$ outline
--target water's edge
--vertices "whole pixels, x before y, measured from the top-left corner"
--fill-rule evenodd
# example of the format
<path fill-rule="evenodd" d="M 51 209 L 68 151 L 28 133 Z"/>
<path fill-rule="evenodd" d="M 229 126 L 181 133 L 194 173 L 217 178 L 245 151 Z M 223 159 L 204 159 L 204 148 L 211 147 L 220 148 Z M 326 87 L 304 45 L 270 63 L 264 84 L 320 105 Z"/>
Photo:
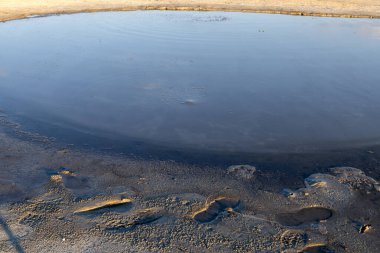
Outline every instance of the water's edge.
<path fill-rule="evenodd" d="M 160 4 L 154 5 L 135 5 L 112 8 L 103 7 L 99 8 L 83 8 L 63 10 L 59 10 L 51 9 L 26 12 L 14 13 L 8 17 L 2 17 L 0 14 L 0 22 L 7 22 L 15 20 L 41 17 L 45 17 L 57 15 L 68 14 L 88 13 L 99 12 L 128 11 L 160 10 L 165 11 L 214 11 L 237 12 L 245 12 L 269 14 L 279 14 L 284 15 L 305 16 L 326 17 L 339 18 L 356 18 L 375 19 L 379 19 L 380 15 L 375 13 L 367 14 L 361 14 L 346 12 L 348 13 L 343 12 L 331 13 L 318 12 L 311 10 L 287 10 L 257 6 L 241 5 L 196 5 L 186 5 L 172 4 L 170 5 Z"/>

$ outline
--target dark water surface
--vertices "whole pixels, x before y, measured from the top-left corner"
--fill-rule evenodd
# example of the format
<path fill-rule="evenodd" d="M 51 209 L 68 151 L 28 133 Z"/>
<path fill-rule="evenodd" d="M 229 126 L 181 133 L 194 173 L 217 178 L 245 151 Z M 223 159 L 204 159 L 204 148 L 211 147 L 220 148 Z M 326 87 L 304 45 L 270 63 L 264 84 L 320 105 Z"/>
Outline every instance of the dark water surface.
<path fill-rule="evenodd" d="M 26 128 L 72 143 L 99 145 L 109 142 L 111 146 L 116 143 L 134 148 L 164 147 L 168 149 L 242 153 L 283 152 L 298 152 L 358 147 L 380 144 L 380 20 L 323 18 L 241 13 L 136 11 L 66 15 L 15 21 L 0 24 L 0 108 Z"/>

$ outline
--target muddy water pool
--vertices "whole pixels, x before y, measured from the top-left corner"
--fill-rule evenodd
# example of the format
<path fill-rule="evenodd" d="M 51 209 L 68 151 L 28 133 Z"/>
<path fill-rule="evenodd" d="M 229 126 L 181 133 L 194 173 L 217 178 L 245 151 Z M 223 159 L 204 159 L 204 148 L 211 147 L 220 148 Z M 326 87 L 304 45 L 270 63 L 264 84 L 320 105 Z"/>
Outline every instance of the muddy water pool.
<path fill-rule="evenodd" d="M 172 150 L 188 150 L 243 153 L 298 152 L 358 147 L 378 144 L 380 140 L 380 20 L 303 17 L 244 13 L 135 11 L 65 15 L 14 21 L 0 24 L 0 108 L 11 119 L 22 124 L 24 128 L 69 143 L 107 147 L 119 145 L 131 150 L 136 149 L 150 152 L 152 146 Z"/>

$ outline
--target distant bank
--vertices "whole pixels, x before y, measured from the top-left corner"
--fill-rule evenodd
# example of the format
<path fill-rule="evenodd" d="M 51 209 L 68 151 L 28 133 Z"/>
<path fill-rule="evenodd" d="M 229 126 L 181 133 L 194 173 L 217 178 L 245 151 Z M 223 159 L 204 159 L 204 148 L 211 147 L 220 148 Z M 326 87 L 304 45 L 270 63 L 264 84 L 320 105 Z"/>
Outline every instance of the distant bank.
<path fill-rule="evenodd" d="M 314 16 L 339 17 L 368 18 L 380 18 L 380 1 L 376 0 L 310 0 L 306 1 L 294 0 L 285 0 L 281 1 L 277 0 L 111 0 L 80 0 L 0 0 L 0 21 L 6 21 L 25 18 L 36 15 L 45 15 L 71 13 L 105 11 L 144 10 L 180 10 L 219 11 L 235 11 L 250 12 L 269 13 Z"/>

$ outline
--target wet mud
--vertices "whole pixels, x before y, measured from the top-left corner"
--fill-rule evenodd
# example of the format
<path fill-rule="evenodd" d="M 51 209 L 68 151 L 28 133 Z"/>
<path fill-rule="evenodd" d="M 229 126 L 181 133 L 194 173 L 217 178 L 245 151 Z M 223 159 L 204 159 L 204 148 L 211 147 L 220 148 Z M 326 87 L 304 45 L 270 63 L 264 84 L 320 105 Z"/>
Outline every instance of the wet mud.
<path fill-rule="evenodd" d="M 88 151 L 71 146 L 63 147 L 53 142 L 26 139 L 19 135 L 11 135 L 1 132 L 1 157 L 2 189 L 1 207 L 0 252 L 14 252 L 17 248 L 23 252 L 83 252 L 102 251 L 125 252 L 126 248 L 135 252 L 340 252 L 375 252 L 379 250 L 380 198 L 377 176 L 371 177 L 361 169 L 350 167 L 333 167 L 322 172 L 303 176 L 296 171 L 287 171 L 288 176 L 281 179 L 276 171 L 264 169 L 255 164 L 216 166 L 191 165 L 173 161 L 146 160 L 113 154 Z M 294 187 L 287 188 L 286 178 L 295 181 Z"/>

